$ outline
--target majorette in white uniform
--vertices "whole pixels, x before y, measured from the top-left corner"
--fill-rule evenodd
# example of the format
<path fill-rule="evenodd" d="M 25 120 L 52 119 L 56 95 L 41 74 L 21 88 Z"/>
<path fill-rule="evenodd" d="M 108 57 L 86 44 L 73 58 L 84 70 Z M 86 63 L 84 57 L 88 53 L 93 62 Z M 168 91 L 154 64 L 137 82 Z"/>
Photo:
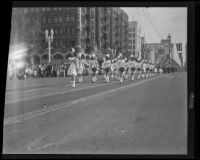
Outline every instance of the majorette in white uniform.
<path fill-rule="evenodd" d="M 144 59 L 143 61 L 143 78 L 147 77 L 146 76 L 146 63 Z"/>
<path fill-rule="evenodd" d="M 102 68 L 103 68 L 105 72 L 104 77 L 106 82 L 109 82 L 109 74 L 111 65 L 111 61 L 109 60 L 109 56 L 108 53 L 104 59 L 104 62 L 102 64 Z"/>
<path fill-rule="evenodd" d="M 123 59 L 125 60 L 125 70 L 124 75 L 126 79 L 128 79 L 129 73 L 129 66 L 130 68 L 129 64 L 129 60 L 128 62 L 127 58 Z"/>
<path fill-rule="evenodd" d="M 139 80 L 141 77 L 141 61 L 139 59 L 137 65 L 138 78 Z"/>
<path fill-rule="evenodd" d="M 73 81 L 72 86 L 73 87 L 75 87 L 75 76 L 77 76 L 77 64 L 78 60 L 76 56 L 75 58 L 74 54 L 72 57 L 68 58 L 70 61 L 70 65 L 68 70 L 67 75 L 70 75 L 71 76 Z"/>
<path fill-rule="evenodd" d="M 122 60 L 122 56 L 120 53 L 119 58 L 117 64 L 119 75 L 120 73 L 120 83 L 124 82 L 123 81 L 123 77 L 125 69 L 125 62 L 123 58 Z"/>
<path fill-rule="evenodd" d="M 85 64 L 86 66 L 90 65 L 88 64 L 87 63 L 84 58 L 85 58 L 84 54 L 83 53 L 79 53 L 78 55 L 77 70 L 79 78 L 78 82 L 83 82 L 83 77 L 82 76 L 84 72 L 85 68 Z"/>
<path fill-rule="evenodd" d="M 133 57 L 132 55 L 131 57 L 131 61 L 130 65 L 131 71 L 131 80 L 134 80 L 135 78 L 136 66 L 136 62 Z"/>
<path fill-rule="evenodd" d="M 111 77 L 113 80 L 114 76 L 114 68 L 115 70 L 114 66 L 115 68 L 114 60 L 111 60 L 111 68 L 110 66 L 111 72 Z"/>
<path fill-rule="evenodd" d="M 97 58 L 94 53 L 91 58 L 90 65 L 91 72 L 92 74 L 92 82 L 95 82 L 97 79 L 97 73 L 99 65 L 97 59 Z"/>

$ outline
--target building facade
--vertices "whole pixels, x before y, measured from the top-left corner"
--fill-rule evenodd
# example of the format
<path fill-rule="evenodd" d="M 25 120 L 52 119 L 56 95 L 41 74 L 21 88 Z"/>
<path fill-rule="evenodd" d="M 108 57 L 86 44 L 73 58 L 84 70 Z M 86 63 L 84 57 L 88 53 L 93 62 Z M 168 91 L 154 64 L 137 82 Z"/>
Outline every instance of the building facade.
<path fill-rule="evenodd" d="M 141 25 L 137 22 L 139 21 L 133 21 L 129 22 L 129 52 L 130 52 L 136 57 L 140 59 L 142 58 L 142 42 L 141 44 L 142 40 L 142 38 Z"/>
<path fill-rule="evenodd" d="M 18 15 L 18 17 L 26 17 L 29 24 L 23 31 L 34 26 L 38 27 L 31 30 L 38 33 L 36 37 L 36 33 L 30 33 L 33 35 L 23 41 L 27 41 L 32 46 L 31 53 L 35 63 L 48 63 L 48 44 L 45 40 L 45 34 L 46 28 L 49 32 L 53 28 L 54 34 L 53 44 L 51 42 L 51 61 L 56 63 L 60 63 L 66 60 L 66 56 L 70 51 L 72 47 L 75 48 L 77 47 L 82 48 L 88 53 L 90 53 L 95 50 L 98 50 L 100 54 L 107 52 L 109 49 L 113 54 L 119 52 L 126 52 L 128 48 L 128 16 L 122 9 L 114 7 L 40 7 L 36 8 L 13 8 L 13 15 Z M 11 24 L 13 29 L 15 23 L 19 20 L 14 16 L 15 21 Z"/>
<path fill-rule="evenodd" d="M 174 45 L 175 44 L 171 43 L 171 38 L 170 33 L 167 38 L 168 39 L 162 39 L 160 43 L 149 43 L 145 44 L 145 47 L 150 51 L 150 55 L 148 59 L 149 62 L 153 63 L 158 64 L 165 60 L 165 59 L 169 59 L 172 58 L 173 60 L 174 49 Z"/>

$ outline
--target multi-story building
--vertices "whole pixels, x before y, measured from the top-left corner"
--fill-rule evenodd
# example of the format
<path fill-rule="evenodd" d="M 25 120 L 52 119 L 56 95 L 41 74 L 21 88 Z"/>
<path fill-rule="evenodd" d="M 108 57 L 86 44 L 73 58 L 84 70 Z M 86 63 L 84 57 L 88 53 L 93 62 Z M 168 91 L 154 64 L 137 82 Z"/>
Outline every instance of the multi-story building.
<path fill-rule="evenodd" d="M 129 52 L 130 52 L 136 57 L 140 59 L 142 58 L 142 51 L 141 46 L 142 46 L 141 42 L 142 36 L 142 31 L 141 26 L 138 21 L 132 21 L 130 22 L 129 23 Z"/>
<path fill-rule="evenodd" d="M 101 53 L 105 53 L 109 49 L 116 52 L 125 52 L 127 48 L 128 36 L 128 16 L 121 8 L 105 7 L 42 7 L 37 8 L 14 8 L 14 14 L 20 14 L 23 20 L 24 15 L 30 22 L 28 26 L 37 26 L 37 28 L 33 28 L 32 31 L 36 32 L 40 35 L 35 37 L 36 33 L 32 33 L 32 37 L 27 39 L 27 41 L 32 47 L 31 53 L 32 53 L 35 63 L 48 63 L 48 44 L 45 40 L 45 34 L 46 28 L 49 32 L 53 28 L 54 34 L 53 43 L 51 43 L 51 59 L 53 63 L 59 63 L 66 60 L 67 53 L 73 48 L 80 47 L 84 49 L 88 53 L 96 49 Z M 19 20 L 17 18 L 15 22 Z M 26 32 L 26 29 L 22 31 Z"/>
<path fill-rule="evenodd" d="M 166 59 L 170 59 L 171 57 L 173 60 L 173 56 L 174 44 L 171 43 L 171 37 L 172 36 L 168 35 L 167 39 L 162 39 L 160 43 L 149 43 L 145 44 L 145 47 L 149 49 L 150 51 L 150 55 L 148 60 L 149 62 L 158 64 Z"/>

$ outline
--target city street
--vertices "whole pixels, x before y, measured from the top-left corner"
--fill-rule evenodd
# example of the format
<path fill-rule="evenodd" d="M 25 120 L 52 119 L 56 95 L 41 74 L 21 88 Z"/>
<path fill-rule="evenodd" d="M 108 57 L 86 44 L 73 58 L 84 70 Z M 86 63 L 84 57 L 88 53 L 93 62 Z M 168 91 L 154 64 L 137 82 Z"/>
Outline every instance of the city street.
<path fill-rule="evenodd" d="M 117 81 L 112 79 L 110 83 L 105 83 L 101 75 L 96 83 L 91 83 L 89 77 L 84 77 L 84 83 L 77 83 L 75 88 L 71 87 L 70 78 L 51 78 L 37 79 L 17 80 L 7 81 L 4 117 L 3 144 L 3 154 L 23 153 L 28 154 L 42 153 L 55 154 L 187 154 L 187 72 L 178 72 L 173 74 L 165 74 L 134 81 L 128 80 L 121 84 Z"/>

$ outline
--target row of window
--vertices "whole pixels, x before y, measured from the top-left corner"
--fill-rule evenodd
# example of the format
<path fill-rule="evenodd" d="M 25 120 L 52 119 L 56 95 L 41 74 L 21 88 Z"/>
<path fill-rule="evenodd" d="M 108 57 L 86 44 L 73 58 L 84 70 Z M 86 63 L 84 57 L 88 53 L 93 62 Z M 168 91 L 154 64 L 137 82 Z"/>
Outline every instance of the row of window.
<path fill-rule="evenodd" d="M 74 15 L 68 16 L 70 15 L 66 15 L 65 20 L 67 22 L 74 22 L 75 20 L 75 16 Z M 57 17 L 56 15 L 53 19 L 53 22 L 56 23 L 62 23 L 63 21 L 63 17 L 61 16 Z M 47 23 L 51 23 L 52 19 L 49 17 L 42 17 L 42 22 L 43 24 Z"/>
<path fill-rule="evenodd" d="M 74 35 L 75 33 L 75 28 L 73 27 L 66 27 L 65 29 L 65 33 L 68 35 Z M 55 27 L 53 28 L 52 28 L 54 32 L 54 35 L 60 35 L 64 33 L 61 27 Z M 43 29 L 43 31 L 44 33 L 46 29 Z M 47 30 L 50 31 L 50 28 Z"/>
<path fill-rule="evenodd" d="M 42 7 L 41 10 L 43 12 L 49 12 L 50 10 L 57 11 L 61 11 L 65 9 L 66 10 L 72 10 L 76 8 L 77 7 L 52 7 L 54 8 L 46 7 Z M 30 11 L 33 12 L 39 12 L 39 8 L 30 8 Z M 26 13 L 28 11 L 27 8 L 24 8 L 24 13 Z"/>
<path fill-rule="evenodd" d="M 69 40 L 54 40 L 54 43 L 53 41 L 52 46 L 57 47 L 64 47 L 64 46 L 68 48 L 69 47 L 71 47 L 75 45 L 75 39 L 71 39 Z M 43 47 L 47 47 L 45 46 L 48 44 L 43 41 L 42 45 L 43 43 Z M 39 42 L 37 42 L 36 45 L 38 46 L 42 43 Z"/>

